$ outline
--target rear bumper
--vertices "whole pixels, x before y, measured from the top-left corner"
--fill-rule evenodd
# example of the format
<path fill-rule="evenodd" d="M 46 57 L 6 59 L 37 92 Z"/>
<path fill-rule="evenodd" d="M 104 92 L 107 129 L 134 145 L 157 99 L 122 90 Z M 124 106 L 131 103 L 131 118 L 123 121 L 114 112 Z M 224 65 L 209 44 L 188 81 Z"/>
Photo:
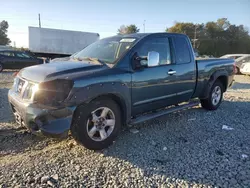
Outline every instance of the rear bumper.
<path fill-rule="evenodd" d="M 72 120 L 73 113 L 75 109 L 75 107 L 67 107 L 53 108 L 39 105 L 34 103 L 23 101 L 20 98 L 13 90 L 9 90 L 8 97 L 10 105 L 16 119 L 17 123 L 25 125 L 30 131 L 34 133 L 38 133 L 40 132 L 47 136 L 61 136 L 67 134 L 70 128 Z"/>

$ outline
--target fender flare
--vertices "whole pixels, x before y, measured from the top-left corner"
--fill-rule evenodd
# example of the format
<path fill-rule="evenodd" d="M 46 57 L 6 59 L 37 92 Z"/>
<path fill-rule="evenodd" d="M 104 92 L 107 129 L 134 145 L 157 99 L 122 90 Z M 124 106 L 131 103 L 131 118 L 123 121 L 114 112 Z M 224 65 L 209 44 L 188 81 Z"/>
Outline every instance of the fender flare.
<path fill-rule="evenodd" d="M 225 70 L 219 70 L 215 72 L 210 76 L 208 81 L 206 81 L 208 82 L 203 84 L 207 84 L 206 85 L 202 92 L 200 97 L 201 99 L 205 99 L 208 98 L 210 91 L 212 87 L 215 82 L 220 76 L 224 76 L 227 77 L 227 81 L 225 86 L 225 90 L 223 91 L 226 91 L 228 83 L 228 72 Z"/>
<path fill-rule="evenodd" d="M 94 84 L 84 87 L 80 88 L 76 88 L 71 91 L 70 96 L 68 99 L 68 102 L 73 105 L 77 107 L 80 105 L 83 105 L 88 103 L 91 101 L 96 99 L 100 97 L 108 97 L 115 101 L 120 107 L 122 111 L 122 114 L 124 122 L 129 122 L 129 121 L 131 117 L 131 99 L 130 90 L 128 86 L 124 83 L 117 82 L 113 82 L 111 83 L 107 82 L 105 83 Z"/>

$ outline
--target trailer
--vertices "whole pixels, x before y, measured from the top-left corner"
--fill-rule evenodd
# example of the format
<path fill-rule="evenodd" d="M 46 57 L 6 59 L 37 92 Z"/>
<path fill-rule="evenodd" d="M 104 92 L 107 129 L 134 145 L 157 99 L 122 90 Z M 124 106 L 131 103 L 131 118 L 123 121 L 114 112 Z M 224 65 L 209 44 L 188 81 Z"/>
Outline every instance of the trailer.
<path fill-rule="evenodd" d="M 45 28 L 34 27 L 30 27 L 28 28 L 29 34 L 29 50 L 34 54 L 39 57 L 54 58 L 59 57 L 63 57 L 71 55 L 76 52 L 80 51 L 81 50 L 90 44 L 98 40 L 99 40 L 100 37 L 98 33 L 83 32 L 79 31 L 75 31 L 55 29 Z"/>

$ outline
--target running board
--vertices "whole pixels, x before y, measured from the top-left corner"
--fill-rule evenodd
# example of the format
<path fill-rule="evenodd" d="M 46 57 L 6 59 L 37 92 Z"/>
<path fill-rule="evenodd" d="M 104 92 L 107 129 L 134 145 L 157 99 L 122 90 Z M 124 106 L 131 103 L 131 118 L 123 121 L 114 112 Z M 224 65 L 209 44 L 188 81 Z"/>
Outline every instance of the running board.
<path fill-rule="evenodd" d="M 133 118 L 131 122 L 129 123 L 131 124 L 136 124 L 152 119 L 165 115 L 171 113 L 182 110 L 187 108 L 191 108 L 191 107 L 199 105 L 199 101 L 193 101 L 191 102 L 190 102 L 186 104 L 180 105 L 173 107 L 158 111 L 159 112 L 153 112 L 148 114 L 142 115 L 134 119 Z"/>

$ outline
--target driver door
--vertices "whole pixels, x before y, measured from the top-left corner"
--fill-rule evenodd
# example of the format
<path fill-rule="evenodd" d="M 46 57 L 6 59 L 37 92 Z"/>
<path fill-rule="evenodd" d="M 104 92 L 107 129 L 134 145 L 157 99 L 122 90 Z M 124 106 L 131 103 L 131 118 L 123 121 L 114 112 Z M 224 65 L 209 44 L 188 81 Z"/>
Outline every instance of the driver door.
<path fill-rule="evenodd" d="M 136 70 L 132 73 L 132 115 L 136 115 L 140 113 L 157 109 L 168 106 L 169 105 L 178 103 L 176 95 L 177 89 L 174 83 L 176 79 L 174 72 L 176 65 L 172 63 L 172 60 L 170 50 L 170 45 L 168 37 L 154 37 L 148 39 L 141 44 L 136 50 L 136 51 L 140 57 L 147 56 L 148 52 L 153 51 L 158 52 L 160 56 L 160 61 L 158 66 L 151 67 L 147 67 Z M 140 64 L 147 64 L 147 60 L 143 60 Z"/>

